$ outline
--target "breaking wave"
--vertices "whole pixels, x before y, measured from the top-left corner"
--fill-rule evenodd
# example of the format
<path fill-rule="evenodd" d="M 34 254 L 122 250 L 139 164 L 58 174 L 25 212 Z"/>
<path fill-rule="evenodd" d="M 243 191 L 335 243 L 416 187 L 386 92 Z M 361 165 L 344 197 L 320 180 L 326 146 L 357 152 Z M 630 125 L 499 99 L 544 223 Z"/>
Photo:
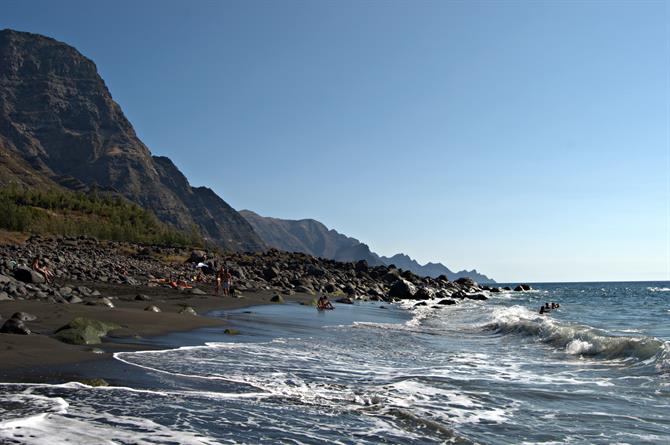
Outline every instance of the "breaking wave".
<path fill-rule="evenodd" d="M 568 354 L 613 360 L 613 359 L 630 360 L 654 364 L 659 371 L 670 369 L 670 342 L 663 341 L 656 338 L 641 336 L 620 336 L 612 335 L 605 331 L 588 326 L 575 324 L 564 324 L 548 316 L 540 315 L 522 306 L 514 306 L 503 308 L 495 308 L 492 314 L 492 321 L 482 326 L 483 331 L 491 331 L 501 335 L 514 334 L 535 338 L 544 343 L 564 351 Z"/>

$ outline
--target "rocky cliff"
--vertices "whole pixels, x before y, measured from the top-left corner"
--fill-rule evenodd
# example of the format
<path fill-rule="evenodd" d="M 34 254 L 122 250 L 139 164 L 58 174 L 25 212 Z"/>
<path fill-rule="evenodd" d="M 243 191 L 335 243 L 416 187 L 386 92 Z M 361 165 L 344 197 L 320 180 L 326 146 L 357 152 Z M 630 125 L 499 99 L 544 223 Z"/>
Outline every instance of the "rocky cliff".
<path fill-rule="evenodd" d="M 377 255 L 370 251 L 368 246 L 355 239 L 329 229 L 322 223 L 313 219 L 287 220 L 261 216 L 249 210 L 241 210 L 240 214 L 249 222 L 265 243 L 272 247 L 289 252 L 297 252 L 306 253 L 313 256 L 345 262 L 351 262 L 365 259 L 370 266 L 383 265 Z"/>
<path fill-rule="evenodd" d="M 162 220 L 180 229 L 189 230 L 195 226 L 202 232 L 206 239 L 228 250 L 256 251 L 266 247 L 245 219 L 212 191 L 203 187 L 192 187 L 184 176 L 168 158 L 154 156 L 137 136 L 132 126 L 110 94 L 94 63 L 70 46 L 47 37 L 3 29 L 0 33 L 0 183 L 19 182 L 37 186 L 56 183 L 69 188 L 93 185 L 117 191 L 129 199 L 152 211 Z"/>
<path fill-rule="evenodd" d="M 392 264 L 401 269 L 410 271 L 418 276 L 435 278 L 441 275 L 446 275 L 449 279 L 470 278 L 480 283 L 495 283 L 495 281 L 475 270 L 454 272 L 440 263 L 429 263 L 422 265 L 405 254 L 398 254 L 391 257 L 380 256 L 370 250 L 369 246 L 355 239 L 328 228 L 320 222 L 312 219 L 288 220 L 261 216 L 249 210 L 243 210 L 239 212 L 250 223 L 267 245 L 289 252 L 300 252 L 323 258 L 349 262 L 364 260 L 371 266 L 384 265 L 388 266 Z"/>
<path fill-rule="evenodd" d="M 411 271 L 420 276 L 426 276 L 435 278 L 441 275 L 446 275 L 450 279 L 469 278 L 479 283 L 486 284 L 496 283 L 495 281 L 487 276 L 478 272 L 476 269 L 470 271 L 464 270 L 454 272 L 441 263 L 437 263 L 429 262 L 422 265 L 407 255 L 403 254 L 397 254 L 391 257 L 379 257 L 383 264 L 388 265 L 392 264 L 399 268 Z"/>

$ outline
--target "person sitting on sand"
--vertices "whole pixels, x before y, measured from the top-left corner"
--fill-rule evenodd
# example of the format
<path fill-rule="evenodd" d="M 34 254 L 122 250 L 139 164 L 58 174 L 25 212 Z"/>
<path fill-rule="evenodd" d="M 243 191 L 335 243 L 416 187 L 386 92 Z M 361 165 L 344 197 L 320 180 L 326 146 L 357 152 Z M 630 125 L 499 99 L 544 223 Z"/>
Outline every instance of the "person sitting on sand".
<path fill-rule="evenodd" d="M 39 257 L 35 257 L 32 263 L 32 269 L 37 272 L 43 275 L 44 276 L 47 283 L 51 283 L 53 277 L 53 273 L 46 267 L 46 265 L 43 266 L 40 264 Z"/>
<path fill-rule="evenodd" d="M 325 295 L 322 295 L 319 299 L 317 305 L 317 309 L 320 310 L 330 310 L 334 309 L 333 305 L 332 304 Z"/>

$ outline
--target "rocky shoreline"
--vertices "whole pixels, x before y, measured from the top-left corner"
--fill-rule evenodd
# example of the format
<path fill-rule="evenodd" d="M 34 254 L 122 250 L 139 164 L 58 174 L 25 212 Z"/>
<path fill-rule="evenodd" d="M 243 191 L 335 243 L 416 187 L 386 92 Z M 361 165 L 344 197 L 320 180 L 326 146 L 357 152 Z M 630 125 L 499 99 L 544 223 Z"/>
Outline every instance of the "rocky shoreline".
<path fill-rule="evenodd" d="M 15 337 L 35 332 L 49 340 L 40 346 L 47 349 L 63 342 L 68 346 L 95 345 L 108 340 L 107 335 L 144 335 L 221 324 L 221 320 L 195 316 L 205 311 L 225 307 L 238 307 L 295 300 L 305 304 L 315 304 L 317 295 L 326 295 L 338 303 L 353 304 L 357 301 L 392 302 L 411 299 L 415 306 L 439 306 L 457 304 L 463 300 L 486 300 L 490 294 L 512 289 L 482 286 L 467 278 L 450 281 L 444 276 L 436 278 L 421 277 L 393 266 L 370 266 L 364 261 L 349 263 L 317 258 L 301 253 L 288 253 L 273 249 L 257 253 L 223 253 L 162 246 L 148 246 L 99 240 L 88 237 L 54 237 L 34 236 L 23 242 L 0 245 L 0 318 L 0 348 L 4 340 L 7 350 L 20 346 Z M 214 296 L 214 275 L 199 273 L 195 264 L 206 261 L 213 269 L 223 265 L 234 276 L 231 297 Z M 54 273 L 54 279 L 47 283 L 42 275 L 29 267 L 36 257 Z M 531 289 L 525 285 L 516 290 Z"/>
<path fill-rule="evenodd" d="M 210 286 L 215 281 L 213 275 L 201 275 L 202 282 L 197 279 L 196 263 L 207 262 L 216 269 L 222 265 L 233 274 L 234 293 L 239 294 L 246 291 L 269 290 L 285 295 L 300 293 L 315 295 L 319 293 L 351 300 L 393 301 L 401 299 L 422 300 L 436 300 L 443 305 L 465 299 L 486 300 L 485 291 L 494 293 L 513 289 L 480 285 L 467 277 L 449 281 L 445 275 L 436 278 L 420 277 L 409 271 L 399 269 L 392 265 L 371 267 L 363 260 L 353 263 L 317 258 L 301 253 L 288 253 L 273 249 L 258 253 L 231 253 L 223 254 L 175 247 L 151 246 L 97 240 L 89 237 L 49 237 L 33 236 L 24 243 L 0 246 L 0 300 L 34 300 L 65 304 L 99 304 L 110 306 L 108 299 L 102 298 L 94 284 L 118 284 L 122 285 L 175 288 L 174 282 L 187 283 L 182 288 L 184 292 L 195 294 L 207 293 L 201 289 Z M 52 271 L 55 277 L 52 283 L 46 283 L 43 275 L 30 269 L 30 265 L 35 256 Z M 530 290 L 529 286 L 520 284 L 516 291 Z M 94 283 L 89 287 L 78 283 Z"/>

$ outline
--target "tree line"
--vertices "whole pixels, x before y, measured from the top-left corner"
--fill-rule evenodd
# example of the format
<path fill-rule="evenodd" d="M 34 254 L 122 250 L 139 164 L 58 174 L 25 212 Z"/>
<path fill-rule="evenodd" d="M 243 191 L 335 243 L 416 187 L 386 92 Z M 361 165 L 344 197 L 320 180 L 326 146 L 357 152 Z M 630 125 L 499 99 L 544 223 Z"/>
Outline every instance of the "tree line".
<path fill-rule="evenodd" d="M 0 229 L 37 234 L 46 234 L 72 236 L 86 235 L 108 240 L 147 244 L 181 246 L 202 246 L 205 242 L 195 226 L 189 231 L 179 231 L 159 221 L 153 213 L 135 204 L 116 194 L 98 192 L 95 189 L 86 193 L 69 191 L 61 189 L 38 189 L 12 185 L 0 189 Z"/>

